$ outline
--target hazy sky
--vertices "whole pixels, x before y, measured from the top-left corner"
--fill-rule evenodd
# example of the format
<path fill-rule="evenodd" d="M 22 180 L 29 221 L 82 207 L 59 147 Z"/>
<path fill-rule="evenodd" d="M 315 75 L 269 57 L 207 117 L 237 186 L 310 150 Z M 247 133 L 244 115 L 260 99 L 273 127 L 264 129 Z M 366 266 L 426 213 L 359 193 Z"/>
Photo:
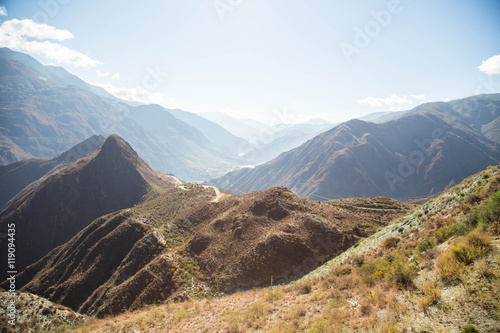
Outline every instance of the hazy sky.
<path fill-rule="evenodd" d="M 0 1 L 0 44 L 32 55 L 43 63 L 60 65 L 90 83 L 101 85 L 119 97 L 157 103 L 194 112 L 220 111 L 243 117 L 261 119 L 284 110 L 300 119 L 322 117 L 336 122 L 377 111 L 409 109 L 423 102 L 460 98 L 480 93 L 500 92 L 500 0 L 428 0 L 373 1 L 349 0 L 152 0 L 148 1 L 110 0 L 24 0 Z"/>

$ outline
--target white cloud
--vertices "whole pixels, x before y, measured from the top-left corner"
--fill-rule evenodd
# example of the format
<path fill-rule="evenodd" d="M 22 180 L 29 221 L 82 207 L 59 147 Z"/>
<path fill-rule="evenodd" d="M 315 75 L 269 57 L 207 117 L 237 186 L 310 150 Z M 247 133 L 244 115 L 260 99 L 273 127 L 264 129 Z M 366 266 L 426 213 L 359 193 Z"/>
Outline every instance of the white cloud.
<path fill-rule="evenodd" d="M 20 20 L 15 19 L 3 22 L 0 26 L 0 46 L 7 47 L 16 50 L 43 56 L 58 63 L 68 64 L 73 66 L 86 68 L 95 66 L 102 63 L 92 59 L 88 56 L 58 43 L 54 43 L 48 40 L 64 41 L 75 37 L 72 33 L 66 30 L 60 30 L 48 25 L 36 23 L 29 19 Z"/>
<path fill-rule="evenodd" d="M 369 97 L 359 100 L 358 101 L 359 104 L 371 106 L 376 107 L 386 107 L 390 111 L 395 111 L 402 110 L 404 105 L 411 106 L 416 103 L 420 103 L 427 99 L 426 98 L 425 94 L 413 95 L 408 95 L 410 96 L 405 95 L 399 96 L 395 94 L 391 94 L 391 96 L 385 98 Z"/>
<path fill-rule="evenodd" d="M 12 36 L 25 37 L 31 37 L 36 39 L 43 40 L 47 39 L 61 41 L 74 38 L 74 35 L 70 32 L 66 30 L 60 30 L 48 25 L 44 24 L 39 24 L 29 19 L 20 20 L 16 19 L 14 19 L 7 21 L 3 22 L 0 28 L 1 32 Z"/>
<path fill-rule="evenodd" d="M 5 7 L 4 6 L 0 6 L 0 16 L 7 16 L 7 12 Z"/>
<path fill-rule="evenodd" d="M 96 70 L 96 74 L 101 77 L 105 77 L 109 76 L 109 73 L 107 72 L 101 72 L 100 70 Z"/>
<path fill-rule="evenodd" d="M 495 55 L 497 56 L 493 56 L 486 60 L 482 61 L 482 64 L 476 68 L 478 69 L 482 72 L 489 75 L 496 74 L 500 74 L 500 55 Z"/>
<path fill-rule="evenodd" d="M 115 73 L 111 75 L 111 73 L 107 72 L 101 72 L 100 70 L 96 70 L 96 74 L 100 77 L 107 77 L 111 76 L 112 79 L 118 80 L 120 78 L 120 74 L 119 73 Z"/>
<path fill-rule="evenodd" d="M 124 100 L 129 101 L 139 102 L 147 104 L 162 104 L 164 100 L 164 95 L 161 93 L 153 93 L 149 91 L 144 89 L 119 87 L 109 84 L 92 83 L 95 85 L 103 88 L 113 95 L 119 98 Z"/>
<path fill-rule="evenodd" d="M 412 95 L 410 96 L 417 100 L 421 100 L 420 101 L 427 99 L 426 98 L 425 94 L 421 94 L 417 95 Z"/>

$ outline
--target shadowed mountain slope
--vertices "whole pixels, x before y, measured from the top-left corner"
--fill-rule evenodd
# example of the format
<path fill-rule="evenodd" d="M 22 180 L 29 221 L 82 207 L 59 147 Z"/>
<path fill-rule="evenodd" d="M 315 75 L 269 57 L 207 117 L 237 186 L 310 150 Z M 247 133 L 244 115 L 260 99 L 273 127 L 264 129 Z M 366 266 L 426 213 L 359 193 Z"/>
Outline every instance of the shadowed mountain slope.
<path fill-rule="evenodd" d="M 153 171 L 124 140 L 115 135 L 110 135 L 99 150 L 60 170 L 47 175 L 40 179 L 37 184 L 16 198 L 0 215 L 0 230 L 6 234 L 7 225 L 14 223 L 16 231 L 16 268 L 19 270 L 38 260 L 58 245 L 63 244 L 98 217 L 108 213 L 132 206 L 157 193 L 174 186 L 176 182 L 169 177 Z M 2 249 L 6 247 L 5 239 L 2 239 Z"/>
<path fill-rule="evenodd" d="M 105 139 L 103 136 L 93 136 L 70 149 L 56 158 L 48 160 L 40 159 L 30 159 L 12 163 L 5 166 L 0 166 L 0 210 L 6 207 L 6 203 L 27 186 L 49 173 L 60 169 L 74 162 L 78 159 L 86 156 L 101 146 Z"/>

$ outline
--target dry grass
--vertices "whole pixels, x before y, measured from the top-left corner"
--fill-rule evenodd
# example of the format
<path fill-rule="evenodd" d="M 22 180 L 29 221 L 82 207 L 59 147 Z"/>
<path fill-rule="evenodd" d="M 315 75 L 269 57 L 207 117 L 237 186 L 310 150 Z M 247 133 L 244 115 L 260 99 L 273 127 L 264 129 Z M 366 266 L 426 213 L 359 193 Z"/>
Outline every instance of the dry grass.
<path fill-rule="evenodd" d="M 437 302 L 441 297 L 441 287 L 439 286 L 437 281 L 426 280 L 423 286 L 423 288 L 424 296 L 419 298 L 418 303 L 420 308 L 425 312 L 429 307 Z"/>

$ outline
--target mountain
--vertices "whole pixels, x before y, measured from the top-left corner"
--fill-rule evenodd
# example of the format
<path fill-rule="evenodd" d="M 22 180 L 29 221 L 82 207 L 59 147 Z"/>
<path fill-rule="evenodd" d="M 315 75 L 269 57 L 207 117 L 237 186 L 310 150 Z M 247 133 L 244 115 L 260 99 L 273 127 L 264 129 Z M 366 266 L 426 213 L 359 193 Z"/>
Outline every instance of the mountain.
<path fill-rule="evenodd" d="M 234 156 L 239 156 L 242 148 L 249 144 L 245 140 L 232 134 L 221 126 L 198 115 L 178 109 L 166 109 L 175 117 L 181 120 L 200 131 L 214 145 L 222 151 L 226 153 L 229 152 Z"/>
<path fill-rule="evenodd" d="M 85 82 L 76 76 L 68 72 L 64 68 L 57 66 L 44 66 L 27 54 L 16 52 L 4 47 L 0 47 L 0 58 L 4 58 L 17 61 L 33 69 L 42 75 L 41 78 L 46 80 L 51 79 L 62 85 L 69 85 L 79 87 L 102 97 L 113 100 L 119 100 L 109 93 L 103 88 L 91 85 Z"/>
<path fill-rule="evenodd" d="M 455 100 L 444 103 L 433 103 L 425 104 L 413 110 L 412 113 L 420 112 L 438 114 L 442 115 L 443 118 L 448 117 L 450 123 L 460 125 L 464 128 L 470 127 L 474 130 L 483 134 L 484 136 L 497 144 L 500 144 L 498 137 L 500 134 L 500 127 L 498 127 L 500 120 L 500 94 L 486 94 L 484 95 L 478 95 L 462 99 Z M 452 110 L 449 109 L 451 106 Z"/>
<path fill-rule="evenodd" d="M 5 166 L 0 165 L 0 187 L 2 190 L 0 193 L 0 212 L 4 208 L 8 201 L 12 199 L 17 194 L 26 187 L 49 173 L 60 169 L 74 162 L 78 159 L 86 156 L 100 147 L 106 138 L 100 136 L 94 136 L 73 147 L 69 150 L 57 157 L 49 160 L 45 159 L 29 159 L 9 164 Z"/>
<path fill-rule="evenodd" d="M 207 112 L 199 114 L 217 123 L 235 135 L 243 138 L 247 141 L 239 144 L 239 155 L 249 163 L 254 164 L 261 164 L 269 161 L 286 151 L 290 150 L 302 144 L 316 135 L 327 130 L 332 128 L 334 125 L 327 121 L 322 119 L 312 119 L 306 122 L 298 124 L 281 124 L 269 126 L 251 119 L 244 119 L 234 118 L 218 112 Z"/>
<path fill-rule="evenodd" d="M 299 146 L 315 136 L 327 130 L 331 129 L 334 125 L 326 121 L 316 121 L 308 123 L 284 125 L 278 125 L 262 130 L 259 134 L 252 138 L 251 144 L 247 146 L 245 154 L 242 157 L 256 164 L 261 164 L 269 161 L 277 157 L 282 153 Z"/>
<path fill-rule="evenodd" d="M 371 113 L 365 116 L 357 118 L 358 119 L 364 121 L 376 123 L 382 123 L 400 118 L 402 117 L 410 111 L 389 111 L 387 112 L 379 112 Z"/>
<path fill-rule="evenodd" d="M 161 106 L 132 106 L 115 98 L 103 97 L 104 93 L 95 93 L 98 88 L 89 85 L 62 69 L 42 65 L 27 55 L 2 48 L 0 54 L 0 143 L 0 164 L 7 164 L 29 158 L 40 158 L 49 159 L 59 155 L 73 146 L 93 135 L 107 136 L 115 132 L 136 148 L 154 169 L 169 173 L 173 173 L 182 178 L 190 180 L 202 180 L 222 175 L 234 169 L 242 160 L 237 156 L 232 156 L 226 151 L 217 148 L 197 129 L 170 115 Z M 137 122 L 145 119 L 140 113 L 156 112 L 160 107 L 163 111 L 163 131 L 153 122 Z"/>
<path fill-rule="evenodd" d="M 115 135 L 110 135 L 100 149 L 60 170 L 50 173 L 43 177 L 33 186 L 29 188 L 14 200 L 10 204 L 0 215 L 0 231 L 6 234 L 9 224 L 15 224 L 16 236 L 16 268 L 20 270 L 39 259 L 56 247 L 66 242 L 98 217 L 118 210 L 130 207 L 173 186 L 178 183 L 172 177 L 166 176 L 152 170 L 123 139 Z M 6 239 L 1 239 L 1 247 L 6 251 Z"/>
<path fill-rule="evenodd" d="M 224 170 L 235 170 L 235 164 L 240 164 L 242 160 L 222 149 L 220 149 L 200 131 L 177 118 L 161 106 L 157 105 L 142 105 L 130 109 L 128 113 L 127 118 L 133 121 L 143 128 L 147 129 L 147 134 L 156 139 L 154 145 L 160 149 L 168 150 L 166 154 L 160 155 L 156 154 L 156 150 L 152 149 L 144 154 L 145 158 L 155 166 L 159 165 L 163 166 L 158 170 L 173 170 L 175 174 L 184 179 L 198 181 L 208 178 L 212 174 L 222 174 Z M 176 156 L 175 160 L 169 156 Z M 138 145 L 138 147 L 143 147 L 143 145 Z"/>
<path fill-rule="evenodd" d="M 441 196 L 430 201 L 364 240 L 301 279 L 282 286 L 238 293 L 207 302 L 203 300 L 187 302 L 176 305 L 164 304 L 130 314 L 113 317 L 85 327 L 89 330 L 101 330 L 107 332 L 124 328 L 135 330 L 144 327 L 153 332 L 181 329 L 215 330 L 222 327 L 235 331 L 252 331 L 255 327 L 264 332 L 282 331 L 357 332 L 441 331 L 456 332 L 499 332 L 498 301 L 500 296 L 498 256 L 500 252 L 498 221 L 500 216 L 499 167 L 492 167 L 470 178 Z"/>
<path fill-rule="evenodd" d="M 386 198 L 357 199 L 320 203 L 308 200 L 280 187 L 241 196 L 231 194 L 208 186 L 185 184 L 168 190 L 159 196 L 132 207 L 97 218 L 66 243 L 54 249 L 40 260 L 29 266 L 16 277 L 16 286 L 83 313 L 103 316 L 140 308 L 147 304 L 158 303 L 168 300 L 179 301 L 187 298 L 233 291 L 239 288 L 267 285 L 296 275 L 300 276 L 339 253 L 414 206 Z"/>
<path fill-rule="evenodd" d="M 474 332 L 497 333 L 500 322 L 498 315 L 500 292 L 500 268 L 498 264 L 500 252 L 500 166 L 495 166 L 472 176 L 450 190 L 403 215 L 394 219 L 388 226 L 380 228 L 368 238 L 360 240 L 348 249 L 300 278 L 274 284 L 270 286 L 240 291 L 215 297 L 197 292 L 196 283 L 187 276 L 190 289 L 170 302 L 161 302 L 132 311 L 83 322 L 73 319 L 79 314 L 57 321 L 48 322 L 49 316 L 64 316 L 66 307 L 56 304 L 54 311 L 35 311 L 52 304 L 47 300 L 26 292 L 19 293 L 26 304 L 17 309 L 20 324 L 28 329 L 41 324 L 55 331 L 94 332 L 115 332 L 119 331 L 150 332 L 361 332 Z M 344 211 L 353 209 L 364 200 L 365 204 L 359 211 L 369 208 L 368 199 L 343 199 L 334 203 L 341 204 Z M 110 302 L 110 297 L 95 293 L 95 302 L 100 296 L 103 304 Z M 374 212 L 381 207 L 382 202 L 375 200 L 371 207 Z M 159 271 L 151 270 L 145 277 L 154 277 Z M 189 261 L 182 265 L 190 270 Z M 0 313 L 0 321 L 7 315 Z"/>
<path fill-rule="evenodd" d="M 235 118 L 219 112 L 205 112 L 198 114 L 201 116 L 213 122 L 218 124 L 234 135 L 242 138 L 246 140 L 251 140 L 251 138 L 256 136 L 259 132 L 269 126 L 261 122 L 251 119 L 245 118 Z"/>
<path fill-rule="evenodd" d="M 432 104 L 419 107 L 408 115 L 392 121 L 381 124 L 377 124 L 354 120 L 345 123 L 317 136 L 301 146 L 283 154 L 268 163 L 257 167 L 233 172 L 209 183 L 226 190 L 243 193 L 279 185 L 291 188 L 298 193 L 307 197 L 321 200 L 345 197 L 387 196 L 402 199 L 417 197 L 425 197 L 439 192 L 489 165 L 497 165 L 500 160 L 500 148 L 483 136 L 481 132 L 468 125 L 468 121 L 450 106 L 445 103 L 440 105 Z"/>

